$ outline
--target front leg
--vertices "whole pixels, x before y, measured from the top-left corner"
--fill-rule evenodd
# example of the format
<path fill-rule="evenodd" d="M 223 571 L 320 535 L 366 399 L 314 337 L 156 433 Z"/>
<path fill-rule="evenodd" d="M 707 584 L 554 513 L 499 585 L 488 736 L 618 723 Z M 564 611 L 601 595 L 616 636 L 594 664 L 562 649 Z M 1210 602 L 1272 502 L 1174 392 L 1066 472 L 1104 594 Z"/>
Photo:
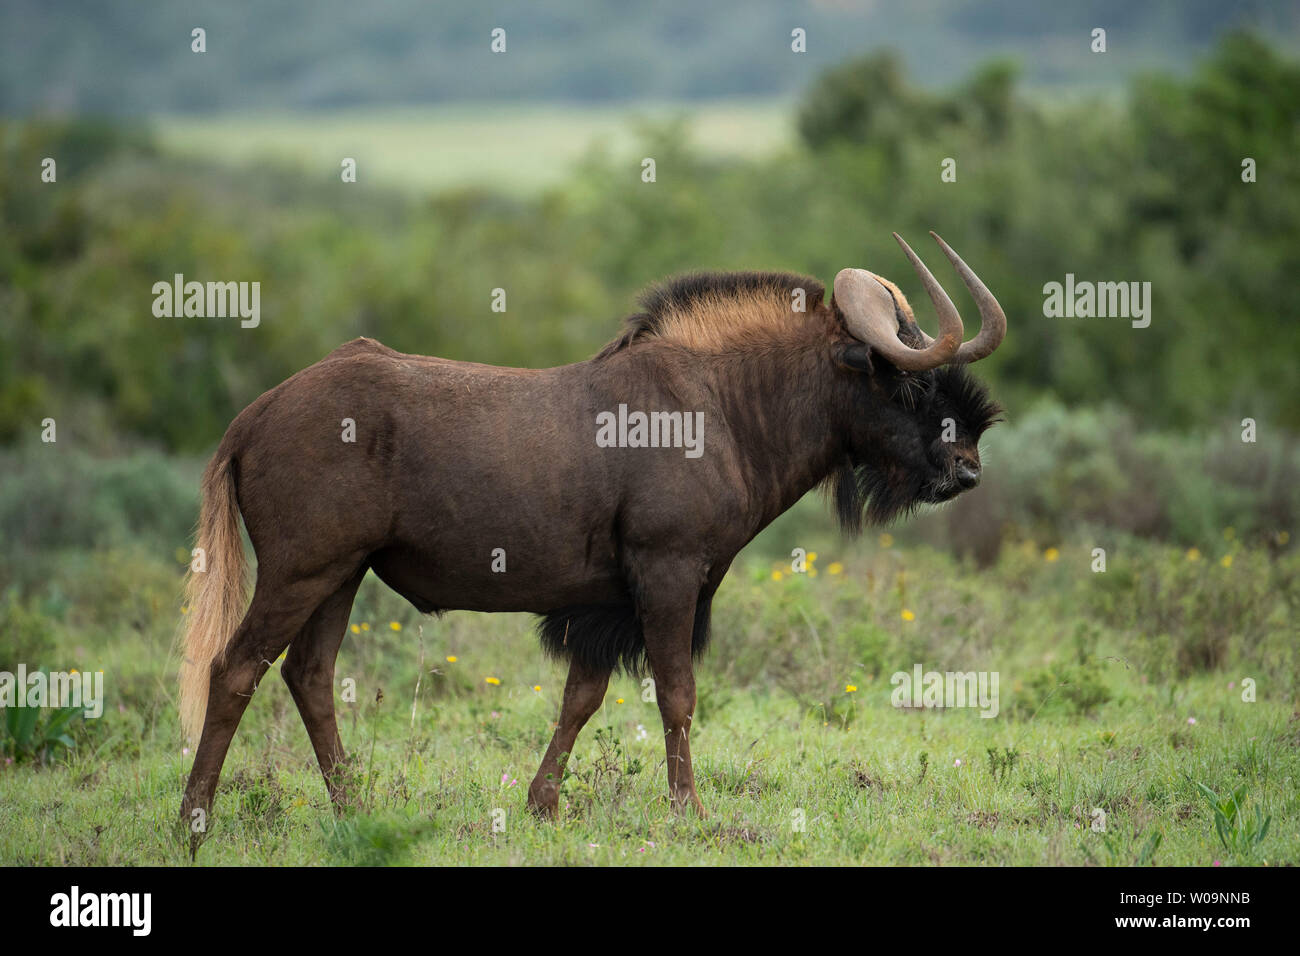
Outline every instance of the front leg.
<path fill-rule="evenodd" d="M 693 808 L 702 815 L 707 814 L 696 792 L 689 743 L 689 734 L 696 702 L 696 693 L 692 659 L 693 636 L 698 586 L 694 584 L 688 594 L 683 592 L 683 575 L 664 574 L 658 588 L 646 582 L 640 615 L 647 655 L 655 682 L 655 691 L 665 733 L 666 765 L 670 795 L 675 809 Z"/>

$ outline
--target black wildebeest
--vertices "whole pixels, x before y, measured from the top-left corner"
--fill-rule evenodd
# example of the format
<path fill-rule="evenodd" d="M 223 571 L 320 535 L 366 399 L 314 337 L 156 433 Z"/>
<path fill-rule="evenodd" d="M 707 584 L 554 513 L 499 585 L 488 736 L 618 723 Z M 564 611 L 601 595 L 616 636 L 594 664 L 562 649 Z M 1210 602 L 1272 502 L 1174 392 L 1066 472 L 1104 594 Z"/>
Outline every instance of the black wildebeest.
<path fill-rule="evenodd" d="M 978 439 L 999 411 L 962 365 L 992 353 L 1005 335 L 1005 316 L 987 287 L 935 236 L 980 308 L 981 330 L 966 344 L 957 310 L 919 258 L 896 236 L 937 309 L 940 335 L 934 340 L 921 331 L 896 285 L 859 268 L 839 272 L 830 304 L 816 279 L 777 273 L 694 274 L 652 289 L 620 338 L 585 363 L 538 370 L 503 368 L 400 353 L 371 340 L 356 339 L 262 395 L 234 420 L 203 475 L 198 542 L 207 552 L 207 572 L 191 576 L 181 684 L 182 718 L 188 735 L 201 734 L 182 806 L 182 818 L 210 808 L 223 759 L 251 694 L 272 661 L 289 648 L 281 670 L 306 726 L 332 800 L 346 801 L 333 693 L 334 667 L 357 588 L 368 569 L 425 613 L 453 609 L 536 612 L 544 647 L 570 661 L 558 726 L 527 794 L 531 809 L 555 813 L 562 767 L 582 726 L 600 706 L 613 668 L 650 666 L 664 728 L 669 788 L 674 805 L 699 808 L 687 737 L 696 700 L 692 663 L 707 641 L 711 600 L 735 556 L 758 532 L 815 486 L 827 486 L 847 531 L 953 497 L 979 481 Z M 619 407 L 653 413 L 652 435 L 620 409 L 620 442 L 597 439 Z M 258 559 L 255 591 L 247 609 L 240 514 Z M 698 422 L 695 452 L 682 450 L 682 434 Z M 355 422 L 355 441 L 340 440 L 343 419 Z M 492 567 L 502 548 L 506 573 Z"/>

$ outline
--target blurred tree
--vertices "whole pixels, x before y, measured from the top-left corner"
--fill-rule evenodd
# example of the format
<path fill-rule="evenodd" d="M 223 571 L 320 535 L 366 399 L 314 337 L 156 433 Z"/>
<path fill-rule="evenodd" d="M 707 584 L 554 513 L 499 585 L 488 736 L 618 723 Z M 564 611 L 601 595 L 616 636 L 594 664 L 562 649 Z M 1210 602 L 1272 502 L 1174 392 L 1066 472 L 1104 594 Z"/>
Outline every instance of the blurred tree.
<path fill-rule="evenodd" d="M 897 277 L 929 324 L 930 309 L 889 234 L 894 230 L 919 240 L 933 227 L 963 253 L 1004 303 L 1014 331 L 981 369 L 1013 411 L 1046 396 L 1070 406 L 1123 405 L 1143 427 L 1219 429 L 1246 416 L 1300 428 L 1300 293 L 1291 277 L 1300 272 L 1300 172 L 1292 161 L 1300 145 L 1300 70 L 1255 37 L 1234 35 L 1190 78 L 1148 77 L 1136 86 L 1131 104 L 1089 100 L 1043 109 L 1017 94 L 1013 67 L 993 63 L 954 88 L 933 93 L 910 85 L 896 58 L 877 56 L 832 69 L 813 86 L 798 115 L 807 147 L 757 161 L 711 161 L 691 150 L 683 128 L 669 123 L 644 130 L 645 153 L 659 160 L 658 182 L 642 183 L 637 166 L 594 153 L 563 187 L 529 200 L 459 189 L 422 202 L 266 165 L 236 170 L 162 157 L 139 132 L 83 123 L 0 122 L 0 160 L 7 169 L 36 171 L 43 155 L 61 156 L 57 188 L 27 174 L 0 179 L 0 438 L 32 433 L 47 414 L 89 444 L 111 444 L 119 436 L 179 449 L 209 449 L 236 413 L 260 393 L 357 334 L 371 335 L 398 349 L 491 363 L 540 366 L 584 359 L 615 335 L 639 288 L 672 272 L 709 267 L 803 270 L 826 281 L 849 264 Z M 228 319 L 159 319 L 152 316 L 152 284 L 178 273 L 203 281 L 261 281 L 262 325 L 251 331 Z M 1044 316 L 1043 285 L 1070 273 L 1083 280 L 1152 282 L 1151 327 L 1134 330 L 1127 319 L 1063 319 Z M 490 312 L 490 291 L 508 289 L 508 312 Z M 1257 161 L 1258 183 L 1241 181 L 1244 157 Z M 941 181 L 941 162 L 956 157 L 957 182 Z M 956 295 L 950 270 L 935 269 Z"/>

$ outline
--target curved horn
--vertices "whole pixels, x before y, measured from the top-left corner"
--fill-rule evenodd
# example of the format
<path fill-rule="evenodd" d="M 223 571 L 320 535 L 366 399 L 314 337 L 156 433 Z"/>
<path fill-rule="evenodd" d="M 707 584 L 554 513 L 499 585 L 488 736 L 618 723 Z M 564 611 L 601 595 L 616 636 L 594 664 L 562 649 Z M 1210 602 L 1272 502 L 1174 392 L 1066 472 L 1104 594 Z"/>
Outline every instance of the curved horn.
<path fill-rule="evenodd" d="M 939 235 L 931 231 L 930 235 L 935 239 L 956 270 L 977 304 L 981 319 L 980 331 L 974 339 L 961 345 L 952 360 L 954 364 L 970 363 L 988 356 L 1002 343 L 1006 332 L 1006 317 L 997 300 L 978 277 Z M 928 272 L 922 275 L 921 271 L 924 267 L 902 238 L 895 232 L 895 237 L 926 285 L 929 292 L 930 286 L 926 279 Z M 922 331 L 922 338 L 928 345 L 932 340 Z"/>
<path fill-rule="evenodd" d="M 913 349 L 899 339 L 894 297 L 870 272 L 860 269 L 842 269 L 834 281 L 834 298 L 844 316 L 848 330 L 855 338 L 869 345 L 898 368 L 905 371 L 925 371 L 946 363 L 954 359 L 963 337 L 963 328 L 958 313 L 942 289 L 916 257 L 912 255 L 913 263 L 926 286 L 938 311 L 940 338 L 936 340 L 926 337 L 926 348 Z"/>

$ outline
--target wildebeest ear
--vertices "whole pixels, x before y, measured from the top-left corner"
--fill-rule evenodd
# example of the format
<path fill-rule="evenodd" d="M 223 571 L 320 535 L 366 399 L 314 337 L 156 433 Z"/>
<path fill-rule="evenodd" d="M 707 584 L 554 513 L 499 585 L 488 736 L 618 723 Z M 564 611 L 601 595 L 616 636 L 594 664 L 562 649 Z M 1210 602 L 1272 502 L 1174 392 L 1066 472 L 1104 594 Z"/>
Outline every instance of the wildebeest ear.
<path fill-rule="evenodd" d="M 862 371 L 873 374 L 874 370 L 871 359 L 869 346 L 861 343 L 855 343 L 844 348 L 840 354 L 840 362 L 845 366 L 856 371 Z"/>

